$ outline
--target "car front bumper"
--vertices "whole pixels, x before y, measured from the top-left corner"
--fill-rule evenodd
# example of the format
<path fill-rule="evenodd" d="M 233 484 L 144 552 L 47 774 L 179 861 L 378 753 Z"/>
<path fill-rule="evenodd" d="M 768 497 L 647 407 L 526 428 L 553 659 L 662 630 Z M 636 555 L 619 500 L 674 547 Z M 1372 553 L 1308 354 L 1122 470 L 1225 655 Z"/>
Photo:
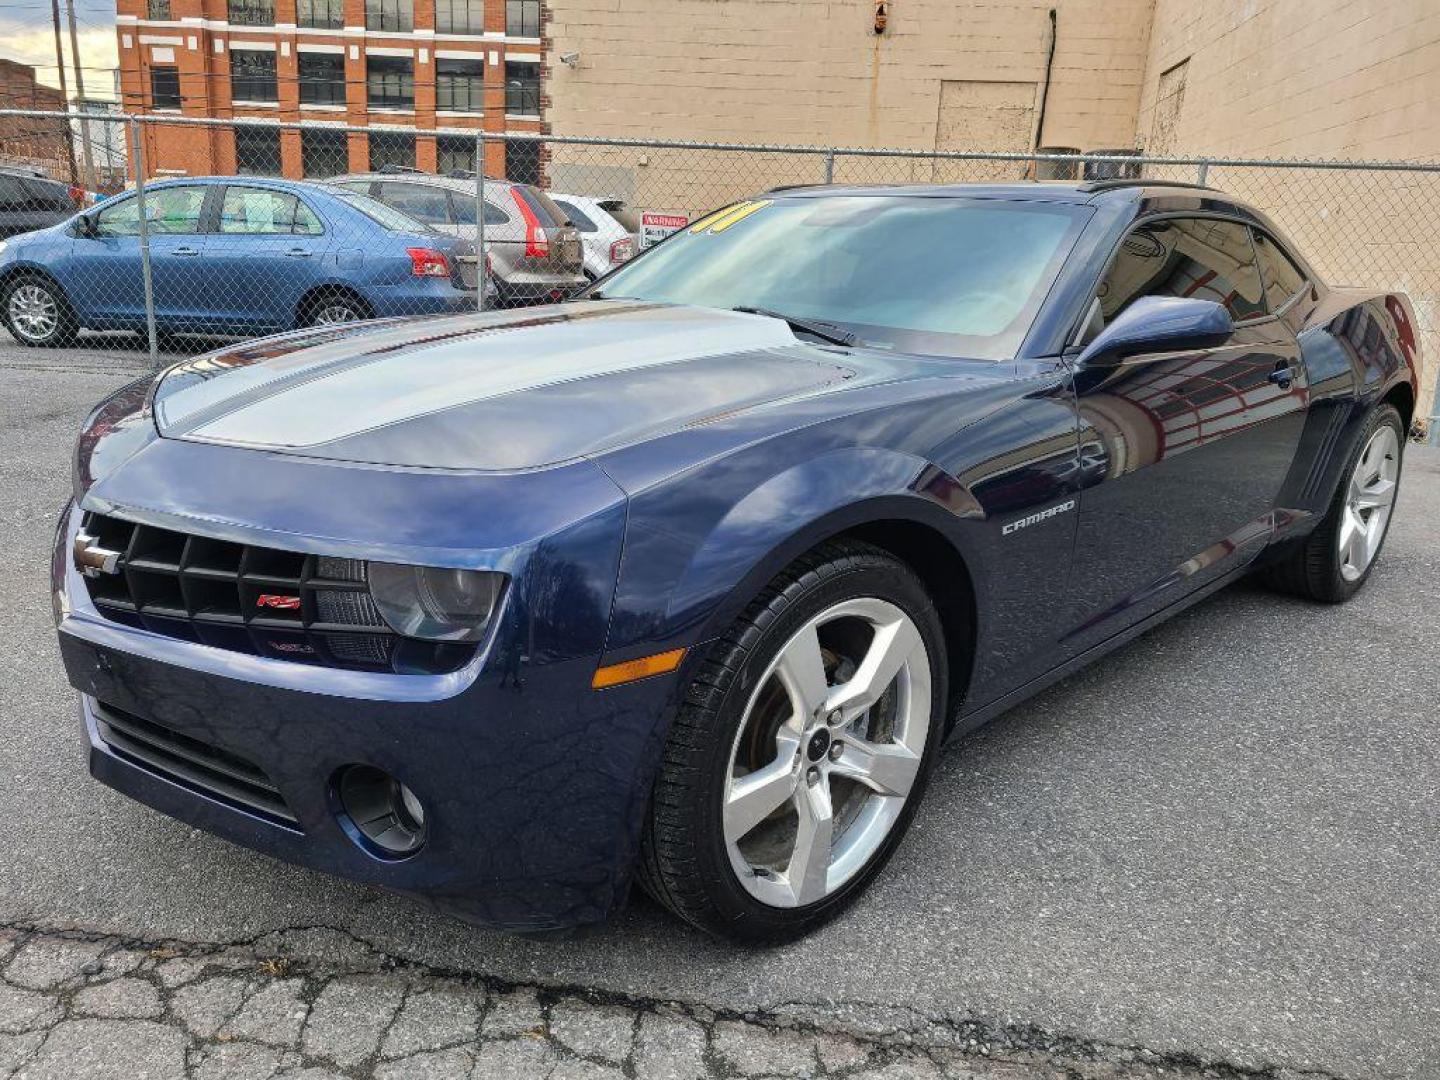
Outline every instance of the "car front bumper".
<path fill-rule="evenodd" d="M 470 921 L 518 932 L 547 932 L 606 919 L 627 895 L 674 677 L 664 677 L 598 692 L 589 688 L 598 655 L 548 660 L 527 655 L 525 604 L 508 604 L 490 644 L 460 671 L 432 675 L 392 674 L 329 668 L 231 652 L 111 621 L 96 610 L 67 552 L 80 515 L 71 513 L 59 533 L 53 562 L 61 654 L 69 681 L 78 691 L 90 772 L 103 783 L 157 810 L 271 856 L 409 896 Z M 338 800 L 336 775 L 354 763 L 381 768 L 411 788 L 425 808 L 426 838 L 418 852 L 401 859 L 381 857 L 359 841 Z M 238 759 L 254 767 L 294 817 L 288 822 L 228 796 L 213 771 L 171 767 L 104 734 L 106 714 L 166 735 L 192 757 L 220 761 L 220 774 Z"/>

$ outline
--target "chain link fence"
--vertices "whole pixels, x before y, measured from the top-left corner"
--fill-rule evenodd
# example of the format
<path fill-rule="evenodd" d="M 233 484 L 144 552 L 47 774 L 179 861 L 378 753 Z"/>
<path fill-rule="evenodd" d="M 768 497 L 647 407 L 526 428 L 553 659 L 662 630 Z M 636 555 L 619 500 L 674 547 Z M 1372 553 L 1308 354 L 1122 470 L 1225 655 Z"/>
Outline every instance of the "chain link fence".
<path fill-rule="evenodd" d="M 336 121 L 235 120 L 86 114 L 94 137 L 129 153 L 124 169 L 133 193 L 88 213 L 89 231 L 36 244 L 34 273 L 53 276 L 59 296 L 15 295 L 15 269 L 0 261 L 0 315 L 11 335 L 25 342 L 54 319 L 63 332 L 54 344 L 97 331 L 132 331 L 131 342 L 154 353 L 175 334 L 250 336 L 314 322 L 540 303 L 564 298 L 677 227 L 719 206 L 783 185 L 942 183 L 1143 178 L 1206 184 L 1252 203 L 1274 218 L 1330 284 L 1404 291 L 1414 302 L 1422 345 L 1421 418 L 1432 414 L 1440 334 L 1440 165 L 1404 162 L 1160 158 L 1135 155 L 1039 155 L 593 138 L 386 125 L 355 127 Z M 65 114 L 0 109 L 0 174 L 6 173 L 5 147 L 47 147 L 50 174 L 67 181 L 68 161 L 55 161 L 54 136 Z M 50 223 L 0 195 L 0 229 L 11 236 Z M 301 178 L 318 186 L 266 189 L 261 177 Z M 216 176 L 234 178 L 228 186 L 188 182 Z"/>

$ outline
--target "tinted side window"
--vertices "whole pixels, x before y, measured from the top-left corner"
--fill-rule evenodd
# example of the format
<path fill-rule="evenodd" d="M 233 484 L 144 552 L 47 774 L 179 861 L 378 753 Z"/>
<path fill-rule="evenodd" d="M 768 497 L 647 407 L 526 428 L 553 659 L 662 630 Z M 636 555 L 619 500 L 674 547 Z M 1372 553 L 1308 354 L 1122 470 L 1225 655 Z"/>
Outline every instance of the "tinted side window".
<path fill-rule="evenodd" d="M 1105 324 L 1142 296 L 1196 297 L 1224 304 L 1236 322 L 1265 314 L 1261 283 L 1246 227 L 1237 223 L 1199 218 L 1164 220 L 1143 225 L 1126 236 L 1118 254 L 1097 291 Z"/>
<path fill-rule="evenodd" d="M 567 201 L 552 197 L 552 201 L 567 215 L 571 223 L 582 233 L 592 233 L 598 231 L 598 227 L 593 220 L 581 211 L 573 204 Z"/>
<path fill-rule="evenodd" d="M 417 219 L 430 224 L 447 225 L 451 223 L 448 195 L 445 189 L 412 184 L 384 182 L 378 185 L 377 199 Z"/>
<path fill-rule="evenodd" d="M 27 179 L 21 181 L 31 193 L 32 206 L 37 210 L 64 213 L 70 213 L 75 210 L 75 206 L 69 195 L 68 187 L 59 184 L 37 179 Z"/>
<path fill-rule="evenodd" d="M 1280 246 L 1263 232 L 1252 230 L 1256 253 L 1270 310 L 1276 311 L 1305 286 L 1305 276 Z"/>
<path fill-rule="evenodd" d="M 464 225 L 475 225 L 475 202 L 472 197 L 464 196 L 456 192 L 453 207 L 457 223 Z M 487 200 L 485 204 L 484 221 L 486 225 L 507 224 L 510 219 L 508 214 Z"/>
<path fill-rule="evenodd" d="M 0 175 L 0 212 L 11 213 L 24 211 L 28 209 L 29 196 L 19 178 L 6 175 Z"/>

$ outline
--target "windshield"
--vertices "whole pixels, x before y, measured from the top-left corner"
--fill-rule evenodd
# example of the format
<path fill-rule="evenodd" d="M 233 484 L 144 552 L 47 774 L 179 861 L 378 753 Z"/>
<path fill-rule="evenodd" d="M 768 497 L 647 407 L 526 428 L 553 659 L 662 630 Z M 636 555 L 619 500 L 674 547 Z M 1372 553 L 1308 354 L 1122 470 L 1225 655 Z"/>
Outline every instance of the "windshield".
<path fill-rule="evenodd" d="M 423 222 L 368 196 L 345 191 L 332 191 L 334 197 L 364 214 L 388 231 L 426 234 L 438 231 Z"/>
<path fill-rule="evenodd" d="M 853 332 L 860 344 L 925 354 L 996 359 L 1013 358 L 1084 220 L 1082 208 L 1066 204 L 918 196 L 856 195 L 752 200 L 706 216 L 610 276 L 593 296 L 638 299 L 721 308 L 748 307 L 828 323 Z"/>

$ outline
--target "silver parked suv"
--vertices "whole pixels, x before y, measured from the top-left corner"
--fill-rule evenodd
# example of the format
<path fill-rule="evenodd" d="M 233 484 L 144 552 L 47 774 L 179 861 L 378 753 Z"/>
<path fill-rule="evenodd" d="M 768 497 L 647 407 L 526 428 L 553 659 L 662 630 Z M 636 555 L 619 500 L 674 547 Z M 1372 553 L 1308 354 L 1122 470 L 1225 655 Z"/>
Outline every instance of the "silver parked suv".
<path fill-rule="evenodd" d="M 537 187 L 486 177 L 485 188 L 484 242 L 499 305 L 516 306 L 566 299 L 586 285 L 580 236 L 565 214 Z M 405 170 L 334 177 L 326 183 L 366 194 L 441 231 L 472 241 L 477 236 L 474 174 L 457 173 L 439 176 Z"/>

